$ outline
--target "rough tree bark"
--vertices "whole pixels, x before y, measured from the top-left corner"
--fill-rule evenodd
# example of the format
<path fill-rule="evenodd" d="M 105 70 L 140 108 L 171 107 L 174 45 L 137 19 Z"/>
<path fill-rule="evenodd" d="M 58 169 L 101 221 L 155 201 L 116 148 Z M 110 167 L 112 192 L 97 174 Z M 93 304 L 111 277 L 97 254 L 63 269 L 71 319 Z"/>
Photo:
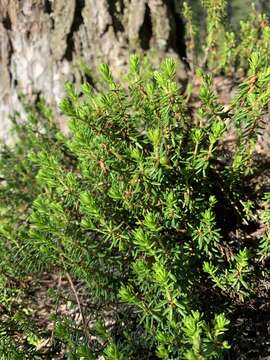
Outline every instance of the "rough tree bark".
<path fill-rule="evenodd" d="M 169 54 L 179 61 L 180 65 L 179 77 L 185 78 L 184 65 L 180 60 L 185 54 L 183 38 L 183 28 L 177 6 L 178 1 L 170 0 L 21 0 L 0 0 L 0 134 L 6 135 L 9 123 L 8 114 L 14 110 L 20 110 L 18 96 L 19 92 L 23 92 L 33 98 L 41 92 L 50 104 L 56 105 L 63 96 L 63 85 L 68 80 L 72 80 L 79 84 L 85 76 L 89 82 L 95 79 L 96 67 L 102 62 L 107 62 L 116 76 L 125 68 L 129 54 L 137 50 L 146 51 L 154 49 L 157 58 Z M 91 75 L 86 75 L 82 68 L 86 66 L 91 69 Z"/>

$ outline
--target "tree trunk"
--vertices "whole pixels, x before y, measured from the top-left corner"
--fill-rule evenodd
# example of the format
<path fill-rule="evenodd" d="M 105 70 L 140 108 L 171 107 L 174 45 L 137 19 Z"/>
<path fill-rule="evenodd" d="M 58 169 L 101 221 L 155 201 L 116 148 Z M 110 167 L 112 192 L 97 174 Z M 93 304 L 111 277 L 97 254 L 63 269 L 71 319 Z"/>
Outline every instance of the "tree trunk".
<path fill-rule="evenodd" d="M 115 76 L 119 76 L 120 72 L 125 70 L 129 54 L 136 51 L 151 52 L 151 59 L 158 59 L 167 55 L 174 57 L 180 63 L 178 77 L 185 78 L 184 64 L 179 60 L 185 56 L 185 50 L 183 38 L 183 28 L 177 5 L 180 1 L 168 0 L 40 0 L 0 0 L 0 114 L 1 118 L 0 127 L 0 133 L 2 137 L 6 135 L 9 123 L 8 114 L 15 110 L 20 110 L 18 95 L 21 91 L 34 99 L 38 94 L 42 94 L 48 102 L 55 106 L 64 95 L 63 86 L 66 81 L 71 80 L 79 85 L 84 78 L 90 82 L 94 82 L 96 78 L 96 68 L 102 61 L 109 64 Z"/>

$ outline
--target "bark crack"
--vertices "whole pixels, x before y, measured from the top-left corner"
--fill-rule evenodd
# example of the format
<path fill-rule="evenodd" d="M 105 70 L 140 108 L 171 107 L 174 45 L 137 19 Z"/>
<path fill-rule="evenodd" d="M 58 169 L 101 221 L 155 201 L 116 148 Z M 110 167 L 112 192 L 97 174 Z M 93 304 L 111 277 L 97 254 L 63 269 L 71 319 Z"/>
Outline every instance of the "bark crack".
<path fill-rule="evenodd" d="M 52 5 L 50 0 L 45 0 L 44 5 L 45 14 L 46 13 L 51 14 L 52 12 Z"/>
<path fill-rule="evenodd" d="M 12 23 L 8 13 L 7 13 L 5 17 L 3 18 L 2 22 L 6 30 L 12 30 Z"/>
<path fill-rule="evenodd" d="M 170 44 L 171 48 L 175 51 L 184 64 L 188 69 L 190 68 L 189 64 L 187 61 L 187 56 L 185 38 L 185 27 L 181 17 L 176 8 L 176 2 L 173 0 L 169 0 L 168 3 L 169 11 L 170 11 L 173 22 L 173 26 L 171 26 L 168 44 Z"/>
<path fill-rule="evenodd" d="M 82 14 L 82 12 L 85 6 L 85 0 L 76 0 L 75 3 L 75 10 L 72 24 L 69 32 L 67 36 L 67 40 L 66 43 L 67 45 L 65 53 L 62 58 L 66 58 L 70 63 L 73 59 L 73 54 L 75 49 L 74 40 L 74 34 L 78 31 L 80 27 L 84 22 Z"/>
<path fill-rule="evenodd" d="M 140 45 L 143 50 L 149 50 L 150 48 L 150 42 L 153 35 L 153 29 L 151 16 L 151 12 L 149 7 L 147 3 L 145 5 L 145 9 L 144 18 L 143 22 L 139 30 L 139 33 Z"/>
<path fill-rule="evenodd" d="M 124 32 L 125 30 L 123 25 L 120 19 L 120 13 L 121 13 L 123 9 L 123 5 L 122 3 L 118 4 L 116 0 L 109 0 L 108 3 L 108 9 L 112 20 L 112 24 L 114 31 L 114 32 L 116 36 L 118 32 Z M 121 6 L 120 7 L 120 12 L 118 8 L 117 10 L 117 5 Z"/>

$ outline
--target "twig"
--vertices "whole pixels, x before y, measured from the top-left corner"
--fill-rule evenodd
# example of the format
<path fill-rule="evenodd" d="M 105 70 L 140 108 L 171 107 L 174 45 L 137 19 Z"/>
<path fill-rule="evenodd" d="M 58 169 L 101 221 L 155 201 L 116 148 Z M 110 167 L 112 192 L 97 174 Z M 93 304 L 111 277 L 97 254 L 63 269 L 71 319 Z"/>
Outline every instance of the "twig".
<path fill-rule="evenodd" d="M 53 325 L 53 327 L 50 339 L 50 344 L 54 343 L 53 342 L 53 340 L 55 332 L 55 328 L 56 320 L 54 320 Z M 62 283 L 62 277 L 60 272 L 58 279 L 57 290 L 59 291 L 60 288 Z M 55 314 L 56 316 L 58 312 L 59 302 L 59 295 L 58 297 L 55 310 Z"/>
<path fill-rule="evenodd" d="M 268 228 L 268 225 L 267 224 L 263 224 L 260 228 L 255 231 L 247 236 L 247 239 L 253 239 L 255 236 L 255 238 L 259 238 L 261 236 L 265 234 Z"/>
<path fill-rule="evenodd" d="M 69 282 L 71 288 L 74 294 L 78 307 L 82 320 L 82 322 L 85 334 L 89 341 L 90 343 L 91 339 L 87 326 L 87 324 L 82 307 L 80 301 L 79 297 L 73 282 L 71 277 L 68 272 L 66 272 L 66 276 Z"/>

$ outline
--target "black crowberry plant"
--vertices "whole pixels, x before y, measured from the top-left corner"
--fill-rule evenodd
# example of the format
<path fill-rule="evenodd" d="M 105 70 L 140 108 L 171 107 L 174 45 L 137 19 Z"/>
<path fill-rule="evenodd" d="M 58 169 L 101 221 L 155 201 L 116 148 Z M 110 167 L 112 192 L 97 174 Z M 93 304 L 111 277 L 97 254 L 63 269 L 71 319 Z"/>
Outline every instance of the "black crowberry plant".
<path fill-rule="evenodd" d="M 240 26 L 254 29 L 254 39 L 246 48 L 242 38 L 238 41 L 220 25 L 225 9 L 225 1 L 202 1 L 208 13 L 207 38 L 201 67 L 196 65 L 195 30 L 190 9 L 186 3 L 183 9 L 187 20 L 187 32 L 193 64 L 191 82 L 185 90 L 176 82 L 176 68 L 172 59 L 165 59 L 158 70 L 142 67 L 145 60 L 133 54 L 130 59 L 129 70 L 124 79 L 116 81 L 107 65 L 101 65 L 100 70 L 105 84 L 104 90 L 97 92 L 86 82 L 78 92 L 71 83 L 66 85 L 67 95 L 60 107 L 69 119 L 70 134 L 66 136 L 57 132 L 48 109 L 42 104 L 36 117 L 31 108 L 29 124 L 16 126 L 20 136 L 14 149 L 3 147 L 1 166 L 1 257 L 3 264 L 3 283 L 10 286 L 12 279 L 44 272 L 57 272 L 69 282 L 73 304 L 79 311 L 79 320 L 68 315 L 53 314 L 54 328 L 50 341 L 65 351 L 68 359 L 163 359 L 170 360 L 225 359 L 231 350 L 237 355 L 237 335 L 233 334 L 239 309 L 245 308 L 259 297 L 258 290 L 268 277 L 267 262 L 269 258 L 269 193 L 255 188 L 257 165 L 255 154 L 256 141 L 265 127 L 264 117 L 270 97 L 270 74 L 266 41 L 269 28 L 265 16 L 255 17 Z M 222 72 L 229 78 L 234 68 L 238 70 L 234 95 L 225 107 L 217 92 L 213 75 Z M 30 349 L 37 358 L 44 358 L 37 336 L 33 329 L 26 348 L 21 347 L 29 357 Z M 0 337 L 14 347 L 14 340 L 7 324 Z M 7 318 L 14 323 L 13 309 Z"/>

